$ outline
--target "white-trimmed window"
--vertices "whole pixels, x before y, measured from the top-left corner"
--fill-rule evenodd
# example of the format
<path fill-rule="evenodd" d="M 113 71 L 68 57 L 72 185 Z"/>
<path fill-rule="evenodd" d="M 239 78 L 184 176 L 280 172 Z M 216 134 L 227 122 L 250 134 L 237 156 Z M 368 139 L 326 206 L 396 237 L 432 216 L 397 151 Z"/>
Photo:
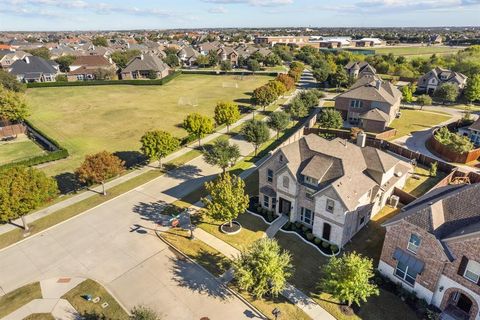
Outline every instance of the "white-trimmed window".
<path fill-rule="evenodd" d="M 409 240 L 407 247 L 408 251 L 412 252 L 412 253 L 416 254 L 421 243 L 421 238 L 417 235 L 412 233 Z"/>
<path fill-rule="evenodd" d="M 269 169 L 267 169 L 267 180 L 269 183 L 273 182 L 273 170 Z"/>
<path fill-rule="evenodd" d="M 301 207 L 301 211 L 300 220 L 304 223 L 310 225 L 314 224 L 313 223 L 313 214 L 311 210 L 303 207 Z"/>
<path fill-rule="evenodd" d="M 282 180 L 282 184 L 284 188 L 288 188 L 289 186 L 289 178 L 286 176 L 284 176 Z"/>
<path fill-rule="evenodd" d="M 351 100 L 350 103 L 350 107 L 353 108 L 361 108 L 362 102 L 361 100 Z"/>
<path fill-rule="evenodd" d="M 464 277 L 471 281 L 475 283 L 479 283 L 480 277 L 480 263 L 477 262 L 472 260 L 469 260 L 466 267 L 464 274 Z"/>
<path fill-rule="evenodd" d="M 412 286 L 414 286 L 417 274 L 410 271 L 408 266 L 402 262 L 398 262 L 397 266 L 395 270 L 395 275 L 407 283 Z"/>
<path fill-rule="evenodd" d="M 263 205 L 264 207 L 269 208 L 269 206 L 270 198 L 266 195 L 264 195 L 263 200 Z"/>
<path fill-rule="evenodd" d="M 306 176 L 304 176 L 304 181 L 308 184 L 313 185 L 317 185 L 317 180 L 309 176 L 304 175 Z"/>
<path fill-rule="evenodd" d="M 314 199 L 313 195 L 315 192 L 316 191 L 308 188 L 306 188 L 305 195 L 306 198 L 310 200 L 313 200 Z"/>
<path fill-rule="evenodd" d="M 327 199 L 326 202 L 326 211 L 332 213 L 334 212 L 334 207 L 335 203 L 334 200 L 330 199 Z"/>

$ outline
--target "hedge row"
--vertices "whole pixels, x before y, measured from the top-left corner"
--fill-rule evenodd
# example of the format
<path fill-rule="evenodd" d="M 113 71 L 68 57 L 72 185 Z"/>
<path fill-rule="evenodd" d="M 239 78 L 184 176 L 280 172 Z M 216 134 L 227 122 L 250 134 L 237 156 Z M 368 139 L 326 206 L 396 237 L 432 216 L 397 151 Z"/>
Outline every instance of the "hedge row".
<path fill-rule="evenodd" d="M 53 145 L 58 149 L 43 155 L 36 156 L 23 160 L 6 164 L 0 166 L 0 169 L 13 167 L 19 165 L 29 166 L 33 166 L 45 163 L 62 159 L 67 158 L 69 154 L 68 150 L 61 146 L 58 142 L 47 135 L 42 131 L 36 127 L 30 122 L 27 120 L 23 121 L 32 129 L 41 135 Z"/>
<path fill-rule="evenodd" d="M 26 88 L 59 87 L 84 86 L 111 85 L 139 85 L 143 86 L 148 85 L 163 85 L 169 82 L 180 75 L 183 72 L 179 71 L 175 71 L 175 72 L 161 79 L 149 80 L 97 80 L 85 81 L 63 82 L 42 82 L 28 83 Z"/>

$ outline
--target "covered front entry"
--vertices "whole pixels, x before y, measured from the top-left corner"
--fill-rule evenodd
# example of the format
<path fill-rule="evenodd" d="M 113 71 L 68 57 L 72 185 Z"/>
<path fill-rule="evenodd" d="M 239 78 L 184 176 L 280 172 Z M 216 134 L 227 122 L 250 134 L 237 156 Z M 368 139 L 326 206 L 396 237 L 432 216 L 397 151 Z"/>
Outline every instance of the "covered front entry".
<path fill-rule="evenodd" d="M 475 312 L 474 308 L 474 303 L 470 297 L 463 293 L 457 290 L 456 290 L 449 293 L 445 299 L 447 299 L 446 304 L 441 316 L 441 319 L 450 320 L 466 320 L 475 319 L 476 310 Z"/>
<path fill-rule="evenodd" d="M 282 214 L 289 216 L 290 216 L 291 208 L 291 202 L 280 197 L 279 200 L 279 213 Z"/>

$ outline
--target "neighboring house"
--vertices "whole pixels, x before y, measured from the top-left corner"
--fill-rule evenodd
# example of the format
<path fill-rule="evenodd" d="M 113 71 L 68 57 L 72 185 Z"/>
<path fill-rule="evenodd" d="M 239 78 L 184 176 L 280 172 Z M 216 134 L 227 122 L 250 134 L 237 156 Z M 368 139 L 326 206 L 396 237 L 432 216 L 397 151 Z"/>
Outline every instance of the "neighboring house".
<path fill-rule="evenodd" d="M 435 34 L 437 35 L 432 35 L 430 38 L 430 43 L 433 44 L 439 44 L 443 43 L 443 37 L 441 35 Z"/>
<path fill-rule="evenodd" d="M 9 72 L 17 77 L 18 81 L 23 82 L 52 82 L 56 81 L 56 77 L 59 73 L 59 65 L 55 62 L 50 60 L 46 60 L 40 57 L 34 56 L 25 56 L 24 59 L 15 61 L 9 68 Z"/>
<path fill-rule="evenodd" d="M 179 50 L 180 51 L 176 54 L 181 61 L 184 66 L 190 67 L 194 65 L 197 59 L 197 57 L 201 55 L 201 54 L 192 47 L 190 46 L 186 46 Z"/>
<path fill-rule="evenodd" d="M 13 63 L 18 60 L 21 60 L 28 56 L 31 56 L 31 54 L 23 51 L 11 51 L 3 55 L 0 59 L 0 64 L 2 68 L 7 70 L 8 71 Z"/>
<path fill-rule="evenodd" d="M 387 81 L 383 81 L 377 77 L 366 75 L 356 81 L 354 85 L 346 92 L 339 95 L 335 98 L 335 109 L 342 113 L 342 117 L 351 125 L 360 127 L 369 132 L 382 132 L 388 127 L 395 118 L 399 112 L 402 94 L 394 85 Z"/>
<path fill-rule="evenodd" d="M 121 71 L 121 75 L 122 79 L 148 79 L 151 72 L 155 72 L 158 80 L 165 77 L 169 74 L 170 69 L 168 65 L 161 60 L 158 56 L 152 55 L 145 55 L 141 55 L 136 57 L 129 61 L 125 68 Z"/>
<path fill-rule="evenodd" d="M 222 47 L 217 50 L 217 54 L 221 62 L 222 61 L 230 61 L 233 67 L 234 66 L 238 65 L 238 58 L 239 56 L 235 49 L 231 47 Z"/>
<path fill-rule="evenodd" d="M 433 94 L 437 88 L 441 85 L 445 83 L 454 83 L 461 91 L 465 87 L 467 80 L 467 76 L 461 73 L 453 71 L 439 67 L 436 67 L 418 79 L 417 85 L 418 91 L 427 93 L 428 94 Z"/>
<path fill-rule="evenodd" d="M 87 55 L 85 56 L 77 56 L 74 62 L 70 66 L 70 70 L 67 74 L 68 81 L 87 80 L 92 80 L 96 79 L 96 75 L 99 70 L 103 70 L 115 75 L 116 70 L 116 66 L 111 59 L 107 59 L 103 56 Z"/>
<path fill-rule="evenodd" d="M 381 150 L 370 147 L 361 147 L 338 138 L 331 141 L 326 140 L 313 133 L 278 150 L 259 167 L 259 202 L 263 207 L 280 214 L 289 216 L 291 222 L 297 221 L 310 228 L 315 236 L 342 247 L 384 206 L 396 187 L 401 189 L 404 185 L 411 165 Z"/>
<path fill-rule="evenodd" d="M 474 123 L 469 126 L 470 127 L 459 128 L 458 132 L 459 134 L 464 136 L 468 136 L 471 141 L 475 146 L 476 147 L 480 147 L 480 118 L 478 118 Z"/>
<path fill-rule="evenodd" d="M 376 69 L 369 64 L 368 62 L 362 61 L 357 62 L 353 61 L 348 63 L 345 67 L 346 70 L 350 77 L 357 79 L 357 78 L 362 77 L 366 75 L 375 75 L 376 73 Z"/>
<path fill-rule="evenodd" d="M 214 51 L 217 52 L 217 50 L 223 46 L 220 42 L 216 41 L 212 42 L 208 42 L 202 43 L 198 45 L 198 51 L 203 55 L 208 55 L 210 51 Z"/>
<path fill-rule="evenodd" d="M 431 191 L 405 207 L 394 217 L 383 224 L 386 228 L 386 234 L 378 270 L 385 275 L 405 288 L 416 293 L 419 298 L 425 299 L 427 303 L 435 305 L 443 311 L 440 319 L 480 320 L 479 310 L 480 298 L 480 184 L 466 184 L 441 187 Z"/>

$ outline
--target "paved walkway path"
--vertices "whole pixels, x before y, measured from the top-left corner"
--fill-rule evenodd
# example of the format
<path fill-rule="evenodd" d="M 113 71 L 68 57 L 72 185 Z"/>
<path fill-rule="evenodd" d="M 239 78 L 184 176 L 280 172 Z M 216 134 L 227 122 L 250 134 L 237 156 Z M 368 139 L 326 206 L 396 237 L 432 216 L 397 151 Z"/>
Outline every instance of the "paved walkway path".
<path fill-rule="evenodd" d="M 286 215 L 281 215 L 279 218 L 275 219 L 271 225 L 267 228 L 266 232 L 266 236 L 270 238 L 273 238 L 282 226 L 286 224 L 289 220 L 289 217 Z"/>
<path fill-rule="evenodd" d="M 60 298 L 66 293 L 85 280 L 85 278 L 66 278 L 62 279 L 58 278 L 54 278 L 40 281 L 42 297 L 41 299 L 35 299 L 24 305 L 2 319 L 3 320 L 21 320 L 30 315 L 36 313 L 50 313 L 55 319 L 62 320 L 74 320 L 78 319 L 78 313 L 70 303 L 67 300 Z"/>

